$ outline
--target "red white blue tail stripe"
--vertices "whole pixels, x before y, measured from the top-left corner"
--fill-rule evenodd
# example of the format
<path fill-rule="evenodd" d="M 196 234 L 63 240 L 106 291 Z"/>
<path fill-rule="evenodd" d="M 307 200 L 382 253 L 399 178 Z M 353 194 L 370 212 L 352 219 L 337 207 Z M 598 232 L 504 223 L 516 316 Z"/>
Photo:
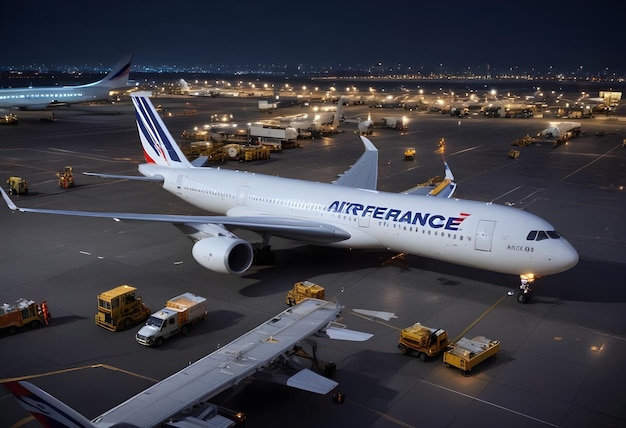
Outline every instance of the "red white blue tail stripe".
<path fill-rule="evenodd" d="M 136 121 L 144 152 L 144 155 L 147 163 L 178 168 L 188 168 L 192 167 L 165 126 L 148 97 L 150 92 L 138 92 L 131 95 L 135 108 L 136 114 Z"/>
<path fill-rule="evenodd" d="M 32 414 L 35 419 L 43 426 L 47 428 L 74 428 L 95 427 L 95 424 L 82 415 L 65 404 L 32 384 L 25 382 L 8 382 L 3 384 L 14 396 L 20 405 Z"/>

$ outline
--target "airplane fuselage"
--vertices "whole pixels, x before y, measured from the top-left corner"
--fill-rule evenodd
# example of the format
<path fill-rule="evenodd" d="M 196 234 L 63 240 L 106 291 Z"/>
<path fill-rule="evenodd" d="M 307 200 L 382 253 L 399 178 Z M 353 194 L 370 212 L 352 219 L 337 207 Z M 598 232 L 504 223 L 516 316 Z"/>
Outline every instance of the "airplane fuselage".
<path fill-rule="evenodd" d="M 111 88 L 86 85 L 80 86 L 50 87 L 43 87 L 4 89 L 0 90 L 0 107 L 5 108 L 17 108 L 37 110 L 44 109 L 51 105 L 58 104 L 68 104 L 88 102 L 102 99 L 108 96 Z"/>
<path fill-rule="evenodd" d="M 176 169 L 148 164 L 143 164 L 138 168 L 143 175 L 163 175 L 165 189 L 191 204 L 209 212 L 231 216 L 261 215 L 310 220 L 331 225 L 349 234 L 350 238 L 326 245 L 344 248 L 378 248 L 432 258 L 449 262 L 508 274 L 541 276 L 561 272 L 574 266 L 578 260 L 577 253 L 566 240 L 558 235 L 550 223 L 532 214 L 515 208 L 476 201 L 419 196 L 382 192 L 216 168 Z"/>

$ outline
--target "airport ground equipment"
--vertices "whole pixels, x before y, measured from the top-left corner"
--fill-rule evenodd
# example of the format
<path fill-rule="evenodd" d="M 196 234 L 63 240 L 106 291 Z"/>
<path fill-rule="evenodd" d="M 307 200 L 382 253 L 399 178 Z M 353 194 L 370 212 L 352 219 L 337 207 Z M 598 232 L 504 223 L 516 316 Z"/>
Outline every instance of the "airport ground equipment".
<path fill-rule="evenodd" d="M 19 328 L 25 327 L 36 328 L 42 325 L 48 325 L 51 318 L 47 303 L 45 300 L 40 304 L 36 304 L 33 300 L 28 300 L 23 298 L 19 298 L 12 304 L 5 303 L 0 306 L 0 330 L 13 334 L 17 332 Z"/>
<path fill-rule="evenodd" d="M 404 160 L 414 160 L 416 150 L 412 148 L 408 148 L 410 149 L 406 149 L 404 153 Z"/>
<path fill-rule="evenodd" d="M 448 366 L 458 367 L 464 375 L 468 375 L 475 366 L 490 358 L 494 358 L 500 349 L 500 341 L 489 339 L 483 336 L 477 336 L 472 339 L 462 338 L 450 345 L 443 355 L 443 362 Z"/>
<path fill-rule="evenodd" d="M 166 339 L 177 334 L 186 335 L 194 324 L 207 317 L 206 298 L 198 296 L 189 292 L 187 292 L 167 301 L 165 307 L 154 313 L 149 317 L 145 325 L 137 332 L 136 337 L 137 342 L 146 346 L 161 346 Z"/>
<path fill-rule="evenodd" d="M 111 331 L 118 331 L 126 329 L 137 323 L 144 321 L 151 313 L 150 308 L 145 305 L 140 296 L 137 295 L 137 288 L 127 285 L 121 285 L 97 295 L 97 302 L 98 308 L 95 317 L 95 323 L 104 328 Z"/>
<path fill-rule="evenodd" d="M 508 153 L 508 157 L 512 159 L 518 159 L 521 153 L 519 150 L 511 149 Z"/>
<path fill-rule="evenodd" d="M 11 195 L 20 195 L 24 194 L 24 195 L 28 193 L 28 182 L 25 178 L 14 176 L 12 176 L 7 179 L 8 189 L 8 193 Z"/>
<path fill-rule="evenodd" d="M 73 168 L 70 166 L 65 166 L 63 171 L 60 171 L 56 173 L 58 180 L 58 184 L 60 188 L 66 189 L 74 186 Z"/>
<path fill-rule="evenodd" d="M 448 336 L 446 330 L 433 328 L 422 325 L 418 322 L 401 330 L 398 348 L 404 355 L 413 355 L 418 357 L 423 361 L 438 355 L 446 349 L 448 345 Z"/>
<path fill-rule="evenodd" d="M 0 115 L 0 124 L 17 124 L 18 122 L 18 117 L 14 114 L 9 113 L 9 114 Z"/>
<path fill-rule="evenodd" d="M 325 300 L 325 291 L 324 287 L 310 281 L 299 281 L 295 283 L 293 288 L 289 290 L 286 296 L 286 304 L 290 306 L 298 304 L 305 299 L 309 298 L 313 298 L 321 300 Z"/>

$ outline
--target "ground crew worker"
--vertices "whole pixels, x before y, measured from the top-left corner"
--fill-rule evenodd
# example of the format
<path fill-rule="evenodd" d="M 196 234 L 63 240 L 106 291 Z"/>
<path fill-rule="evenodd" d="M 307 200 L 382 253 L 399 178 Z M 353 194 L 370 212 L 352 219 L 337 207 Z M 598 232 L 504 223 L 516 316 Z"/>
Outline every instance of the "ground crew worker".
<path fill-rule="evenodd" d="M 48 325 L 50 316 L 47 304 L 48 303 L 44 300 L 41 304 L 41 309 L 43 316 L 45 324 Z"/>

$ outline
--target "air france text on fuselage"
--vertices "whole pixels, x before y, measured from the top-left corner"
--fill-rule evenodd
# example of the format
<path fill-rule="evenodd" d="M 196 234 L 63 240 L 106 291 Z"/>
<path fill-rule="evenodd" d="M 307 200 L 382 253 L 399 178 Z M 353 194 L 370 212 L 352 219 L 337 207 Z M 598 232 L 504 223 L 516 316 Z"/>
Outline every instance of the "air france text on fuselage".
<path fill-rule="evenodd" d="M 400 210 L 391 208 L 368 205 L 343 201 L 335 201 L 329 206 L 328 211 L 351 215 L 364 217 L 369 216 L 374 219 L 390 221 L 414 225 L 429 226 L 434 229 L 438 229 L 442 228 L 447 230 L 458 231 L 461 224 L 470 214 L 464 213 L 460 213 L 458 217 L 448 217 L 438 214 L 415 212 L 408 210 Z"/>

